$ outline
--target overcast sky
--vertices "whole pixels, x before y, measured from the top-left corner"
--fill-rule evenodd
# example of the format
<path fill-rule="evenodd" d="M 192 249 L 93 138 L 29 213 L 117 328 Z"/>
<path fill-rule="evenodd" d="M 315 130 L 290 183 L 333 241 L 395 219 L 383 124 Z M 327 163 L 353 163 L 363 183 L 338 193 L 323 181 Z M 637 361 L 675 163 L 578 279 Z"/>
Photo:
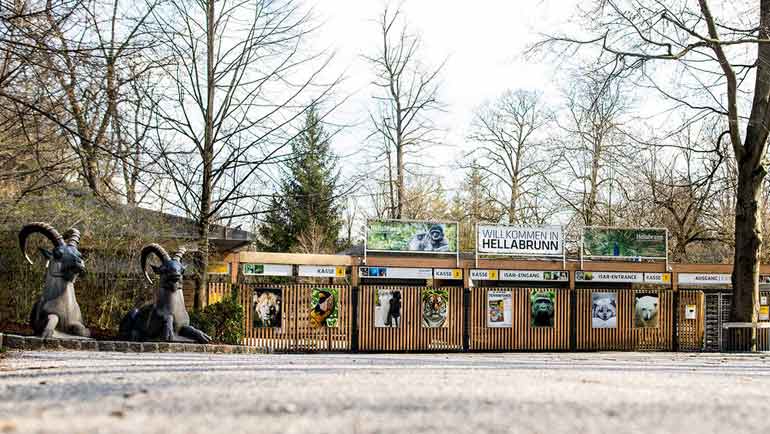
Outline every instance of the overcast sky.
<path fill-rule="evenodd" d="M 454 188 L 459 180 L 458 176 L 450 174 L 454 161 L 469 149 L 464 140 L 474 107 L 508 89 L 540 89 L 548 95 L 558 92 L 558 87 L 553 81 L 553 71 L 547 66 L 522 57 L 522 49 L 538 39 L 538 33 L 549 31 L 568 20 L 574 10 L 575 0 L 479 0 L 472 2 L 437 0 L 406 0 L 401 7 L 412 31 L 420 33 L 423 41 L 422 60 L 434 65 L 447 58 L 440 95 L 448 110 L 437 119 L 446 129 L 447 150 L 439 153 L 442 167 L 437 173 L 445 177 L 445 187 Z M 361 54 L 375 54 L 380 42 L 376 19 L 386 3 L 380 0 L 306 0 L 308 5 L 314 8 L 316 17 L 321 23 L 321 30 L 314 42 L 319 47 L 325 47 L 336 52 L 335 69 L 344 69 L 347 79 L 337 94 L 352 96 L 335 116 L 335 120 L 356 125 L 335 139 L 334 148 L 344 156 L 359 148 L 370 130 L 366 120 L 367 109 L 371 106 L 373 70 L 362 58 Z M 345 163 L 355 164 L 353 158 Z"/>

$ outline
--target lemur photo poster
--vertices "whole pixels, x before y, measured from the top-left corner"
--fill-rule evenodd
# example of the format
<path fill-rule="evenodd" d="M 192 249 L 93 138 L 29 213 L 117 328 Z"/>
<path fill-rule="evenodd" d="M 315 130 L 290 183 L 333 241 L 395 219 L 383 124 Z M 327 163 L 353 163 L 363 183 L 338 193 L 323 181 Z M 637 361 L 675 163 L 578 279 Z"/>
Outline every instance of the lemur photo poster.
<path fill-rule="evenodd" d="M 617 294 L 614 292 L 594 292 L 592 295 L 592 328 L 617 328 Z"/>
<path fill-rule="evenodd" d="M 282 306 L 282 289 L 278 288 L 258 288 L 253 291 L 252 300 L 252 324 L 254 328 L 281 328 Z"/>
<path fill-rule="evenodd" d="M 338 288 L 313 288 L 311 294 L 311 304 L 309 318 L 310 325 L 314 328 L 331 327 L 338 327 Z"/>
<path fill-rule="evenodd" d="M 534 289 L 530 291 L 531 327 L 554 327 L 555 321 L 556 292 L 552 290 L 542 290 Z"/>
<path fill-rule="evenodd" d="M 512 327 L 512 293 L 509 291 L 503 291 L 491 290 L 487 292 L 487 326 L 497 328 Z"/>
<path fill-rule="evenodd" d="M 402 294 L 401 290 L 391 289 L 376 289 L 374 293 L 375 300 L 374 307 L 374 323 L 375 327 L 384 327 L 397 328 L 401 326 Z"/>

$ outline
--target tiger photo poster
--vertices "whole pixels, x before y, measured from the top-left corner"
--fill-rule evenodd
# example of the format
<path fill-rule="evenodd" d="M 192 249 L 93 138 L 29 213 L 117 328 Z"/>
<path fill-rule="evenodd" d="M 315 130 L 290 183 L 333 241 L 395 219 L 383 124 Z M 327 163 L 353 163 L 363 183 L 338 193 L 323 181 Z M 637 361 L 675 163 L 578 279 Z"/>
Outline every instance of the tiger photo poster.
<path fill-rule="evenodd" d="M 252 324 L 254 328 L 281 328 L 282 306 L 282 289 L 278 288 L 258 288 L 253 291 L 252 298 Z"/>
<path fill-rule="evenodd" d="M 617 328 L 617 294 L 613 292 L 594 292 L 592 295 L 592 328 Z"/>
<path fill-rule="evenodd" d="M 421 302 L 422 306 L 422 327 L 433 328 L 441 328 L 448 327 L 449 319 L 449 292 L 445 289 L 424 289 L 422 292 Z"/>
<path fill-rule="evenodd" d="M 309 317 L 309 321 L 312 328 L 333 327 L 338 327 L 338 288 L 313 288 L 311 294 L 311 304 Z"/>
<path fill-rule="evenodd" d="M 400 327 L 401 321 L 402 298 L 402 294 L 401 290 L 389 289 L 376 289 L 374 294 L 375 298 L 374 317 L 374 323 L 375 327 L 387 327 L 396 328 Z"/>
<path fill-rule="evenodd" d="M 490 290 L 487 294 L 487 327 L 512 327 L 512 295 L 510 291 L 502 291 Z"/>

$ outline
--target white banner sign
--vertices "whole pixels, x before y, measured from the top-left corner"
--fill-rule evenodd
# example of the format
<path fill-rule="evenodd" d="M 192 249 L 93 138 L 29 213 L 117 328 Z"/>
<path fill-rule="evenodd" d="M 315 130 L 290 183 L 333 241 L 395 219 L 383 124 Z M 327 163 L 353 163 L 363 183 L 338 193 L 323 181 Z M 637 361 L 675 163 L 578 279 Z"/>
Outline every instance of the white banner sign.
<path fill-rule="evenodd" d="M 470 280 L 498 280 L 498 270 L 480 269 L 474 269 L 470 270 Z"/>
<path fill-rule="evenodd" d="M 575 271 L 575 280 L 581 282 L 607 282 L 630 283 L 644 283 L 644 274 L 640 272 L 615 272 L 593 271 Z"/>
<path fill-rule="evenodd" d="M 644 283 L 654 283 L 666 285 L 671 285 L 671 273 L 652 273 L 644 272 Z"/>
<path fill-rule="evenodd" d="M 243 275 L 280 276 L 292 276 L 292 265 L 263 264 L 246 263 L 242 264 Z"/>
<path fill-rule="evenodd" d="M 307 265 L 300 265 L 298 268 L 298 275 L 304 277 L 344 277 L 346 273 L 346 267 L 329 265 L 325 266 Z"/>
<path fill-rule="evenodd" d="M 359 267 L 359 276 L 363 278 L 403 279 L 429 279 L 433 278 L 433 268 L 406 268 L 384 267 Z"/>
<path fill-rule="evenodd" d="M 519 256 L 563 256 L 563 231 L 561 226 L 518 226 L 496 225 L 478 225 L 477 248 L 479 253 Z"/>
<path fill-rule="evenodd" d="M 435 268 L 433 271 L 433 279 L 452 280 L 462 280 L 463 276 L 462 269 L 453 269 Z"/>
<path fill-rule="evenodd" d="M 678 273 L 678 285 L 731 285 L 731 274 L 712 274 L 690 273 Z"/>
<path fill-rule="evenodd" d="M 566 271 L 540 271 L 518 270 L 500 270 L 499 275 L 499 280 L 504 281 L 552 281 L 565 282 L 569 281 L 568 272 Z"/>

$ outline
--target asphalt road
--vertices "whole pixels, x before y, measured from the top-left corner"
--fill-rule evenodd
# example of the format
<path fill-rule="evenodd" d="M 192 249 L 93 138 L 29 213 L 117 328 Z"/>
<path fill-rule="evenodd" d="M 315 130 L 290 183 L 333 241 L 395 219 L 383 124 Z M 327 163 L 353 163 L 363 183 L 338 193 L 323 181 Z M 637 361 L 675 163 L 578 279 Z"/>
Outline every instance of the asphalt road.
<path fill-rule="evenodd" d="M 765 431 L 770 423 L 770 360 L 761 355 L 739 356 L 645 353 L 372 355 L 271 355 L 139 354 L 72 352 L 24 352 L 0 359 L 0 433 L 33 432 L 60 433 L 124 432 L 137 433 L 448 433 L 452 432 L 547 433 L 729 433 Z"/>

